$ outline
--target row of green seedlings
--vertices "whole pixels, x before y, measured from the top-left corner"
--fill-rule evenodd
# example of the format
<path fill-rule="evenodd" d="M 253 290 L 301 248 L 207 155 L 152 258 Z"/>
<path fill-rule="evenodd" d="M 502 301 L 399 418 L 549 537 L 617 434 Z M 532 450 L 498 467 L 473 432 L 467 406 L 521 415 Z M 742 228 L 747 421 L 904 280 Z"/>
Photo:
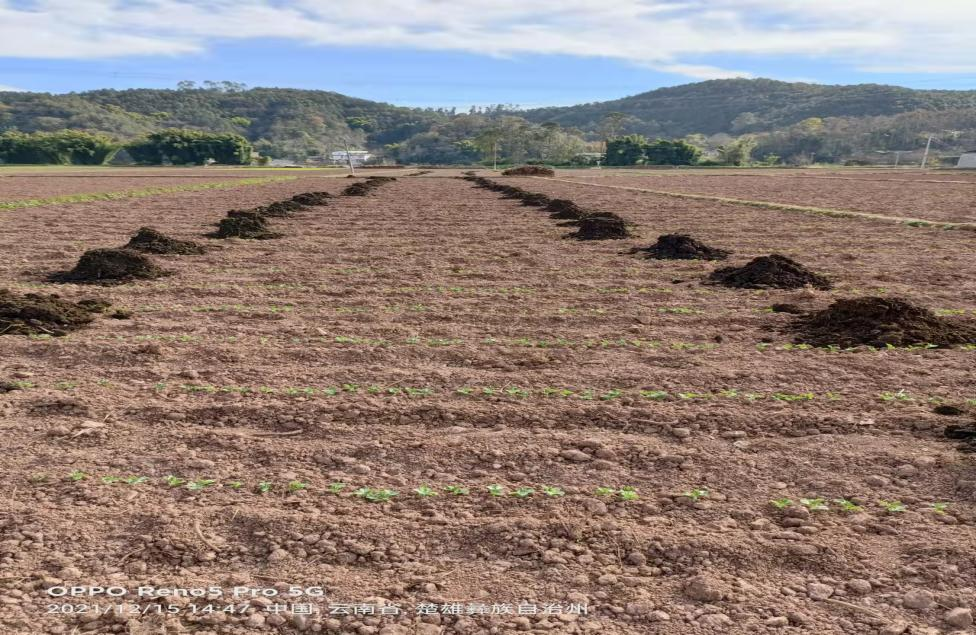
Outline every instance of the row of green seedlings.
<path fill-rule="evenodd" d="M 171 385 L 166 382 L 158 382 L 151 387 L 154 392 L 166 392 L 172 388 L 188 394 L 209 394 L 228 393 L 258 395 L 282 395 L 292 397 L 338 396 L 345 394 L 421 398 L 444 394 L 452 394 L 464 397 L 509 398 L 517 400 L 536 398 L 610 402 L 627 397 L 641 400 L 663 402 L 739 400 L 749 403 L 770 402 L 791 403 L 844 401 L 847 397 L 839 392 L 754 392 L 731 389 L 709 392 L 612 389 L 573 389 L 553 387 L 533 388 L 518 387 L 463 386 L 452 391 L 440 392 L 432 387 L 390 386 L 350 383 L 321 388 L 309 386 L 279 388 L 267 386 L 252 387 L 240 386 L 220 386 L 208 384 L 183 384 Z M 902 389 L 895 391 L 883 391 L 875 395 L 875 399 L 883 403 L 907 403 L 937 405 L 962 403 L 969 407 L 976 406 L 976 398 L 955 398 L 940 396 L 917 396 Z M 39 387 L 35 382 L 23 380 L 6 382 L 0 385 L 5 391 L 33 389 Z M 59 390 L 72 390 L 80 386 L 79 382 L 66 380 L 54 383 L 52 387 Z M 110 389 L 123 388 L 107 380 L 101 379 L 96 381 L 97 386 Z"/>
<path fill-rule="evenodd" d="M 796 506 L 798 501 L 800 506 L 804 507 L 812 512 L 827 512 L 834 509 L 847 513 L 863 512 L 865 507 L 845 498 L 836 498 L 829 501 L 823 498 L 802 498 L 795 502 L 791 499 L 786 497 L 774 500 L 770 500 L 770 504 L 777 509 L 782 510 Z M 909 510 L 908 506 L 900 501 L 896 500 L 877 500 L 876 505 L 891 514 L 903 513 Z M 947 514 L 950 506 L 950 502 L 931 502 L 924 507 L 938 514 Z"/>
<path fill-rule="evenodd" d="M 184 489 L 197 492 L 212 489 L 226 488 L 235 491 L 247 491 L 259 494 L 278 492 L 293 494 L 314 489 L 310 483 L 297 480 L 280 483 L 265 481 L 249 484 L 242 480 L 221 480 L 209 478 L 192 479 L 171 475 L 156 479 L 145 476 L 127 476 L 107 475 L 98 477 L 76 469 L 67 476 L 67 480 L 77 482 L 92 480 L 105 485 L 125 485 L 160 484 L 172 489 Z M 509 497 L 524 499 L 540 496 L 551 498 L 560 498 L 566 495 L 565 490 L 557 486 L 546 485 L 509 487 L 499 484 L 489 484 L 482 490 L 474 490 L 469 486 L 454 484 L 439 488 L 425 484 L 411 490 L 409 494 L 418 498 L 427 499 L 439 496 L 467 496 L 482 491 L 485 495 L 496 498 Z M 392 489 L 363 486 L 355 488 L 344 482 L 331 482 L 323 489 L 326 493 L 362 499 L 371 502 L 385 502 L 400 496 L 400 492 Z M 616 498 L 621 501 L 634 501 L 640 498 L 637 488 L 630 486 L 615 487 L 599 486 L 592 491 L 595 496 Z M 35 475 L 30 480 L 35 484 L 45 484 L 48 479 L 43 475 Z"/>
<path fill-rule="evenodd" d="M 487 178 L 473 175 L 458 177 L 471 182 L 477 187 L 501 193 L 503 198 L 520 200 L 524 206 L 540 207 L 549 213 L 550 218 L 564 221 L 561 226 L 576 226 L 578 230 L 566 236 L 580 240 L 598 240 L 621 239 L 631 237 L 633 224 L 613 212 L 597 212 L 584 209 L 567 199 L 552 199 L 541 193 L 527 191 L 521 188 L 497 182 Z"/>

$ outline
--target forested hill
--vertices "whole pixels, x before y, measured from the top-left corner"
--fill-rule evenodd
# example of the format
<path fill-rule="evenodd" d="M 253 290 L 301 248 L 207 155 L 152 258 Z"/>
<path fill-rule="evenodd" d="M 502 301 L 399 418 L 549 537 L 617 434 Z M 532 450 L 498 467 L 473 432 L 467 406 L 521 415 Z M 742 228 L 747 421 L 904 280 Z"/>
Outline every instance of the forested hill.
<path fill-rule="evenodd" d="M 446 118 L 448 113 L 441 111 L 405 108 L 324 91 L 274 88 L 232 89 L 219 88 L 163 90 L 155 89 L 105 90 L 57 95 L 42 93 L 0 92 L 0 131 L 14 129 L 26 132 L 77 129 L 106 133 L 123 140 L 165 128 L 191 128 L 217 132 L 232 132 L 244 135 L 263 152 L 275 156 L 305 156 L 322 153 L 345 145 L 379 147 L 404 140 Z"/>
<path fill-rule="evenodd" d="M 709 81 L 659 89 L 620 99 L 565 107 L 532 109 L 518 114 L 533 122 L 552 122 L 589 131 L 597 131 L 609 113 L 622 113 L 627 116 L 622 125 L 627 131 L 652 136 L 678 137 L 695 133 L 709 135 L 719 133 L 739 134 L 768 131 L 785 127 L 811 117 L 866 117 L 890 115 L 919 110 L 944 110 L 976 107 L 976 91 L 918 90 L 894 86 L 869 84 L 835 86 L 803 83 L 791 83 L 765 79 L 730 79 Z"/>
<path fill-rule="evenodd" d="M 387 149 L 388 155 L 406 161 L 441 163 L 472 161 L 482 156 L 490 130 L 498 127 L 508 136 L 512 159 L 534 157 L 531 143 L 548 148 L 554 144 L 553 123 L 561 125 L 561 152 L 576 152 L 585 143 L 630 133 L 669 138 L 697 135 L 699 145 L 710 149 L 705 137 L 725 144 L 729 135 L 757 134 L 770 142 L 760 148 L 785 158 L 798 154 L 825 161 L 839 160 L 861 152 L 913 148 L 931 132 L 948 129 L 964 131 L 957 144 L 971 144 L 976 138 L 976 91 L 917 90 L 881 85 L 832 86 L 757 79 L 713 80 L 656 90 L 616 100 L 571 106 L 511 111 L 499 106 L 480 110 L 471 117 L 444 110 L 406 108 L 325 91 L 272 88 L 249 89 L 229 82 L 210 82 L 203 87 L 185 85 L 175 90 L 148 89 L 106 90 L 66 94 L 0 92 L 0 131 L 58 131 L 66 128 L 105 133 L 120 141 L 168 128 L 188 128 L 245 135 L 263 155 L 300 159 L 349 146 Z"/>

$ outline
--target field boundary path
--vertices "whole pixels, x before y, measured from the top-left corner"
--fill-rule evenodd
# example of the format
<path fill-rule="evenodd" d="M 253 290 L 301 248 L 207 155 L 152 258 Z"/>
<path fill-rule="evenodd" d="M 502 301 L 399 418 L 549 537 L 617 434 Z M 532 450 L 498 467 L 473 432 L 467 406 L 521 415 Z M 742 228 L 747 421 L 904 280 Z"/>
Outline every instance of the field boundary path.
<path fill-rule="evenodd" d="M 940 227 L 944 229 L 976 231 L 976 224 L 955 223 L 903 216 L 891 216 L 882 214 L 839 209 L 797 205 L 767 201 L 760 201 L 719 196 L 670 191 L 628 186 L 593 183 L 571 179 L 547 177 L 532 177 L 540 180 L 569 183 L 594 187 L 632 191 L 668 197 L 717 202 L 784 211 L 788 211 L 827 216 L 860 218 L 923 227 Z"/>

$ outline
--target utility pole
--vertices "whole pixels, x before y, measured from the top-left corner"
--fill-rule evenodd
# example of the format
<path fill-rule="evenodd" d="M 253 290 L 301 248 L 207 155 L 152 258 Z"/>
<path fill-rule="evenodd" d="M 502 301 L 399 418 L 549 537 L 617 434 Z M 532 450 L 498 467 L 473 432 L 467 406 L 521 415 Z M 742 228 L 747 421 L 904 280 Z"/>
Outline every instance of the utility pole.
<path fill-rule="evenodd" d="M 921 163 L 921 169 L 925 169 L 930 150 L 931 145 L 934 135 L 930 134 L 928 137 L 926 146 L 924 154 Z"/>
<path fill-rule="evenodd" d="M 346 154 L 347 162 L 351 174 L 355 176 L 355 171 L 349 148 L 349 143 L 347 138 L 343 137 L 344 146 Z"/>

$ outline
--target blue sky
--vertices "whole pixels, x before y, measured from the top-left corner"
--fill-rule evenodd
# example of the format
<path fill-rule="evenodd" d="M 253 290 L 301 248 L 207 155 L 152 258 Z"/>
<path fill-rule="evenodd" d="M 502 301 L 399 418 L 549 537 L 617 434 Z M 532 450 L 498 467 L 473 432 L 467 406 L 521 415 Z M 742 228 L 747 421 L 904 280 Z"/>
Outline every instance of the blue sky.
<path fill-rule="evenodd" d="M 612 99 L 660 87 L 713 78 L 744 76 L 825 83 L 889 83 L 921 88 L 976 89 L 976 4 L 967 0 L 932 0 L 924 4 L 858 0 L 625 0 L 539 0 L 527 9 L 520 0 L 496 0 L 490 3 L 472 0 L 372 0 L 359 6 L 303 0 L 211 0 L 206 3 L 165 0 L 0 0 L 0 86 L 31 91 L 65 92 L 107 87 L 174 87 L 179 80 L 231 80 L 254 86 L 317 88 L 404 105 L 466 108 L 473 104 L 508 103 L 531 107 Z"/>

